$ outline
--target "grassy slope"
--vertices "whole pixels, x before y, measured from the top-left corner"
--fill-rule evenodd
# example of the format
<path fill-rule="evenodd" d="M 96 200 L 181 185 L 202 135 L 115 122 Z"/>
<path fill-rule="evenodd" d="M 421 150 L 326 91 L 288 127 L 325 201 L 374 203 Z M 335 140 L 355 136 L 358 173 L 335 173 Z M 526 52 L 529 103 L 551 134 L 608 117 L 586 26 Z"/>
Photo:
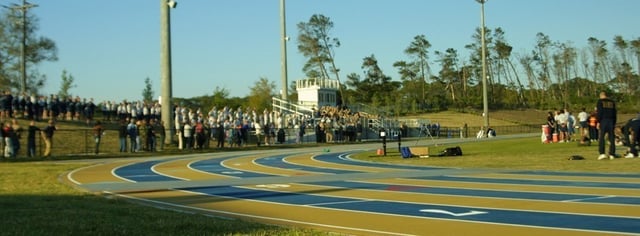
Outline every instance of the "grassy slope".
<path fill-rule="evenodd" d="M 541 125 L 547 122 L 546 121 L 547 111 L 531 109 L 526 110 L 513 110 L 493 111 L 489 113 L 490 123 L 492 126 L 517 125 Z M 445 127 L 459 127 L 466 122 L 470 126 L 483 126 L 483 119 L 480 114 L 470 113 L 461 113 L 453 111 L 443 111 L 445 112 L 432 113 L 423 115 L 406 117 L 409 118 L 423 118 L 431 120 L 433 122 L 438 122 Z M 624 124 L 628 120 L 636 116 L 636 114 L 618 114 L 618 124 Z M 577 116 L 576 112 L 573 116 Z"/>

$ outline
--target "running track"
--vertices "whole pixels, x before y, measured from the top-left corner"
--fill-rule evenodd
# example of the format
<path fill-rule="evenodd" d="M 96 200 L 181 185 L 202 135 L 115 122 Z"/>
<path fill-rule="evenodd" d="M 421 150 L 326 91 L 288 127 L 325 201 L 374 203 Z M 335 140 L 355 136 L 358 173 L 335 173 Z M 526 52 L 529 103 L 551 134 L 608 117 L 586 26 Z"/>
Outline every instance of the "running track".
<path fill-rule="evenodd" d="M 491 170 L 476 170 L 407 166 L 357 161 L 347 157 L 356 146 L 342 146 L 331 152 L 322 152 L 320 148 L 188 155 L 175 157 L 128 160 L 115 160 L 75 170 L 67 175 L 68 181 L 84 189 L 178 209 L 228 217 L 241 218 L 273 224 L 307 227 L 334 232 L 359 235 L 628 235 L 640 235 L 640 174 L 612 174 Z"/>

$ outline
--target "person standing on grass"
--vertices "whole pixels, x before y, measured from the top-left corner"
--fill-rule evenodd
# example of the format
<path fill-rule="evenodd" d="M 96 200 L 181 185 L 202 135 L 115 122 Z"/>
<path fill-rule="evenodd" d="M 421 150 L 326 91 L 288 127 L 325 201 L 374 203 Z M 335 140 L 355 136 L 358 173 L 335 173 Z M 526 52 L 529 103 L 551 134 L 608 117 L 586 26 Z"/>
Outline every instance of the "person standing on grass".
<path fill-rule="evenodd" d="M 192 147 L 193 128 L 190 123 L 190 121 L 186 121 L 184 124 L 183 128 L 184 144 L 185 144 L 184 147 L 186 149 L 191 149 Z"/>
<path fill-rule="evenodd" d="M 592 112 L 591 113 L 588 120 L 589 122 L 589 138 L 590 138 L 592 142 L 597 141 L 598 135 L 598 127 L 597 129 L 598 124 L 597 115 L 597 110 L 596 112 L 594 108 L 594 111 Z"/>
<path fill-rule="evenodd" d="M 598 135 L 599 149 L 599 154 L 598 160 L 609 159 L 615 159 L 615 140 L 614 127 L 616 122 L 617 116 L 616 104 L 612 99 L 608 98 L 606 93 L 604 91 L 600 93 L 596 108 L 597 109 L 597 113 L 596 117 L 599 122 L 598 127 L 599 131 Z M 608 140 L 609 144 L 609 152 L 608 157 L 605 153 L 605 144 Z M 605 135 L 607 135 L 607 140 L 604 139 Z"/>
<path fill-rule="evenodd" d="M 95 143 L 95 154 L 98 155 L 99 153 L 99 148 L 101 140 L 104 130 L 103 126 L 102 126 L 100 121 L 96 121 L 93 127 L 93 131 Z"/>
<path fill-rule="evenodd" d="M 165 140 L 166 136 L 166 132 L 165 128 L 164 121 L 160 121 L 156 128 L 157 129 L 156 133 L 159 135 L 158 140 L 159 147 L 158 151 L 162 151 L 164 148 Z"/>
<path fill-rule="evenodd" d="M 155 122 L 153 119 L 149 119 L 149 121 L 144 123 L 146 123 L 146 140 L 148 151 L 156 151 L 156 137 Z"/>
<path fill-rule="evenodd" d="M 225 138 L 226 138 L 225 135 L 224 126 L 222 122 L 218 122 L 218 126 L 217 143 L 217 148 L 221 148 L 220 149 L 224 148 Z"/>
<path fill-rule="evenodd" d="M 12 139 L 13 135 L 13 128 L 12 130 L 11 125 L 8 121 L 2 128 L 2 133 L 4 145 L 4 157 L 8 158 L 12 158 L 14 157 L 13 148 L 13 143 Z"/>
<path fill-rule="evenodd" d="M 40 128 L 36 127 L 35 124 L 35 120 L 32 120 L 29 125 L 28 129 L 27 130 L 27 156 L 30 157 L 35 157 L 36 153 L 36 134 L 40 132 Z"/>
<path fill-rule="evenodd" d="M 1 153 L 0 157 L 4 158 L 4 147 L 5 149 L 4 142 L 4 136 L 5 138 L 4 129 L 4 123 L 3 123 L 0 118 L 0 155 Z"/>
<path fill-rule="evenodd" d="M 121 152 L 126 152 L 127 148 L 126 141 L 127 133 L 127 129 L 126 120 L 121 120 L 118 130 L 119 146 L 120 147 L 119 150 Z"/>
<path fill-rule="evenodd" d="M 640 143 L 640 113 L 638 113 L 636 117 L 629 120 L 622 129 L 623 131 L 624 139 L 629 140 L 626 142 L 629 148 L 629 152 L 623 157 L 628 158 L 634 158 L 638 157 L 638 151 L 637 147 Z"/>
<path fill-rule="evenodd" d="M 584 107 L 580 110 L 582 111 L 578 113 L 578 119 L 580 130 L 580 137 L 583 137 L 588 136 L 588 130 L 589 128 L 588 123 L 589 115 L 586 111 L 586 108 Z"/>
<path fill-rule="evenodd" d="M 18 154 L 20 150 L 20 141 L 23 129 L 22 128 L 19 124 L 15 118 L 13 120 L 12 118 L 12 123 L 11 127 L 13 131 L 13 135 L 11 141 L 12 141 L 13 153 L 13 154 L 15 158 Z"/>
<path fill-rule="evenodd" d="M 52 141 L 54 133 L 57 129 L 54 123 L 53 119 L 52 119 L 48 121 L 48 126 L 44 128 L 41 133 L 45 143 L 45 146 L 44 157 L 50 157 L 51 155 Z"/>
<path fill-rule="evenodd" d="M 133 118 L 131 118 L 131 120 L 127 127 L 127 133 L 130 139 L 130 152 L 132 153 L 137 151 L 137 142 L 136 142 L 138 134 L 138 129 Z"/>
<path fill-rule="evenodd" d="M 560 109 L 559 111 L 558 109 L 558 114 L 556 115 L 556 119 L 558 130 L 558 138 L 559 142 L 567 142 L 568 140 L 568 113 L 567 115 L 564 109 Z"/>

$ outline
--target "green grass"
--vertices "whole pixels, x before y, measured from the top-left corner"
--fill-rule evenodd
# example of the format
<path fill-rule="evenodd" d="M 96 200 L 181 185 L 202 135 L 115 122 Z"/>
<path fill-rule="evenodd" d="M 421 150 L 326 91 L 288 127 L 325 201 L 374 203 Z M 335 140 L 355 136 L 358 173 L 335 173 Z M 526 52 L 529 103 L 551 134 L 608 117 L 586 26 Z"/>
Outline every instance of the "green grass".
<path fill-rule="evenodd" d="M 533 138 L 523 138 L 500 140 L 485 139 L 481 141 L 474 141 L 465 143 L 436 146 L 429 146 L 431 157 L 427 158 L 401 158 L 397 148 L 388 148 L 387 157 L 376 156 L 375 151 L 359 153 L 351 157 L 361 160 L 416 165 L 468 168 L 493 168 L 527 170 L 572 171 L 623 173 L 638 173 L 640 169 L 640 159 L 636 158 L 632 159 L 618 158 L 614 160 L 597 160 L 598 152 L 597 142 L 589 146 L 578 146 L 576 142 L 542 144 L 538 137 Z M 453 157 L 437 157 L 433 156 L 447 147 L 460 146 L 463 152 L 463 156 Z M 586 160 L 567 160 L 572 155 L 582 155 Z M 617 155 L 625 154 L 626 147 L 617 147 Z"/>
<path fill-rule="evenodd" d="M 125 200 L 115 199 L 108 199 L 101 196 L 80 191 L 59 181 L 63 173 L 82 167 L 86 164 L 43 162 L 1 162 L 0 167 L 0 219 L 2 219 L 1 235 L 327 235 L 327 233 L 304 229 L 287 228 L 244 221 L 209 217 L 205 215 L 181 213 L 135 204 Z"/>
<path fill-rule="evenodd" d="M 182 151 L 174 147 L 168 147 L 162 152 L 118 153 L 116 124 L 106 124 L 107 134 L 103 139 L 100 155 L 93 155 L 91 127 L 79 122 L 62 121 L 57 123 L 59 130 L 54 134 L 52 162 L 41 157 L 24 158 L 26 146 L 26 131 L 21 141 L 22 146 L 19 158 L 14 160 L 0 158 L 0 212 L 2 223 L 1 235 L 177 235 L 325 235 L 329 233 L 306 229 L 281 227 L 240 220 L 233 220 L 197 214 L 191 214 L 156 208 L 131 202 L 123 199 L 114 198 L 108 199 L 101 195 L 84 192 L 61 181 L 65 174 L 73 170 L 89 165 L 90 161 L 83 160 L 110 158 L 124 158 L 221 151 L 217 149 Z M 223 151 L 256 150 L 256 146 L 243 148 L 228 148 Z M 294 145 L 261 147 L 259 149 L 289 148 Z M 29 124 L 23 120 L 18 120 L 25 130 Z M 43 121 L 35 125 L 41 128 L 47 126 Z M 36 150 L 41 153 L 41 145 Z"/>

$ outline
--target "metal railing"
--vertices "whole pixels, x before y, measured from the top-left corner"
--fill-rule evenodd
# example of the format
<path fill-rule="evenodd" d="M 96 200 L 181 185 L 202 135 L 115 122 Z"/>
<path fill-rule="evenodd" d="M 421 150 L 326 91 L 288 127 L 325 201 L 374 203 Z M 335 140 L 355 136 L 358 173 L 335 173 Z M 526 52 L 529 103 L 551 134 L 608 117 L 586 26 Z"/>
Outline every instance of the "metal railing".
<path fill-rule="evenodd" d="M 307 107 L 284 100 L 276 97 L 272 97 L 272 106 L 273 110 L 277 110 L 281 112 L 285 111 L 286 112 L 292 113 L 301 116 L 307 116 L 312 117 L 313 110 Z"/>
<path fill-rule="evenodd" d="M 95 150 L 96 144 L 92 129 L 57 129 L 53 137 L 51 152 L 53 156 L 95 156 Z M 271 145 L 277 145 L 286 144 L 290 145 L 316 143 L 316 135 L 314 127 L 309 127 L 305 129 L 305 135 L 300 138 L 296 138 L 300 129 L 288 128 L 282 128 L 281 137 L 278 137 L 278 130 L 271 140 Z M 480 127 L 468 127 L 441 127 L 436 130 L 430 130 L 429 132 L 433 138 L 445 139 L 462 138 L 475 138 Z M 120 140 L 117 130 L 107 129 L 101 138 L 98 155 L 103 155 L 118 156 L 120 153 Z M 497 126 L 493 127 L 496 131 L 497 135 L 519 134 L 541 132 L 541 127 L 532 125 L 527 126 L 517 125 L 512 126 Z M 397 127 L 386 131 L 390 140 L 401 134 L 404 138 L 424 138 L 425 136 L 418 127 L 410 127 L 403 129 Z M 249 131 L 250 134 L 244 146 L 265 146 L 265 134 L 256 135 L 254 131 Z M 371 141 L 378 141 L 380 135 L 376 130 L 363 128 L 360 135 L 356 140 Z M 20 149 L 17 157 L 23 157 L 27 156 L 27 140 L 25 132 L 20 140 Z M 44 142 L 39 132 L 36 136 L 36 156 L 42 156 L 44 152 Z M 217 140 L 208 134 L 202 149 L 216 149 Z M 328 131 L 333 133 L 336 143 L 343 142 L 349 142 L 346 133 L 343 134 L 344 140 L 339 140 L 335 138 L 341 136 L 333 131 Z M 178 151 L 177 143 L 165 145 L 165 150 Z M 126 152 L 130 151 L 131 140 L 128 136 L 125 140 L 127 145 Z M 225 141 L 225 148 L 230 148 L 229 137 Z M 160 147 L 160 140 L 157 140 L 156 150 Z M 1 149 L 0 154 L 4 154 L 4 149 Z M 145 143 L 145 140 L 141 140 L 140 143 Z"/>

